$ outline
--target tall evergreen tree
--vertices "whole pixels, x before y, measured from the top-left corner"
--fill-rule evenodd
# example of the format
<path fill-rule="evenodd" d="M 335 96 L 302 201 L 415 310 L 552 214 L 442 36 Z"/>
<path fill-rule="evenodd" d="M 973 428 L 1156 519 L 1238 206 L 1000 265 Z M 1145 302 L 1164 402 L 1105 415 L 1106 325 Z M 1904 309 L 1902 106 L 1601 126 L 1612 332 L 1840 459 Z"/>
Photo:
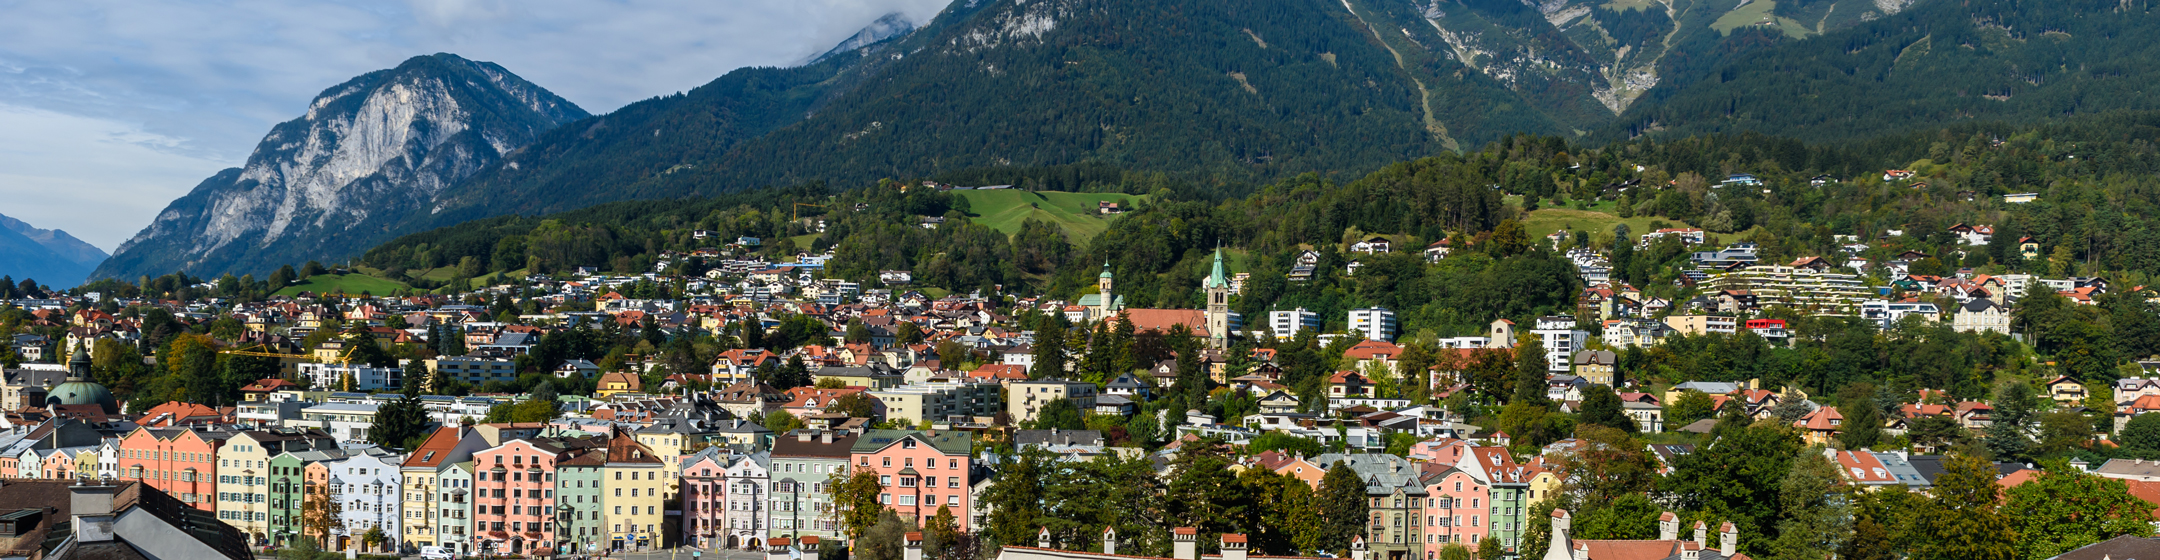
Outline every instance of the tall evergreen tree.
<path fill-rule="evenodd" d="M 1365 482 L 1345 463 L 1337 462 L 1329 470 L 1322 480 L 1315 497 L 1322 515 L 1325 539 L 1319 543 L 1322 550 L 1332 551 L 1339 556 L 1345 555 L 1353 538 L 1364 533 L 1370 514 Z"/>
<path fill-rule="evenodd" d="M 1637 431 L 1637 424 L 1624 413 L 1622 401 L 1612 388 L 1604 385 L 1592 384 L 1584 391 L 1579 417 L 1579 425 L 1594 425 L 1617 429 L 1632 433 Z"/>

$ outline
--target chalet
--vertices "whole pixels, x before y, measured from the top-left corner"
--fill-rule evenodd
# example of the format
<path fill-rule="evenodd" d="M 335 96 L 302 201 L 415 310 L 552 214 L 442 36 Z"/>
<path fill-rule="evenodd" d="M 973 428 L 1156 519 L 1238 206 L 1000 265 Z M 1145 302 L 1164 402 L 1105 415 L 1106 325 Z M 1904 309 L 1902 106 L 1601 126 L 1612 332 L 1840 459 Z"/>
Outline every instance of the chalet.
<path fill-rule="evenodd" d="M 1328 395 L 1331 399 L 1354 398 L 1370 398 L 1375 396 L 1373 392 L 1373 383 L 1360 372 L 1345 370 L 1336 372 L 1328 379 Z"/>
<path fill-rule="evenodd" d="M 1372 254 L 1382 254 L 1391 252 L 1392 242 L 1383 236 L 1370 236 L 1349 246 L 1350 252 Z"/>
<path fill-rule="evenodd" d="M 1811 444 L 1827 444 L 1835 437 L 1842 427 L 1842 416 L 1835 407 L 1825 406 L 1817 409 L 1793 423 L 1794 427 L 1804 430 L 1805 440 Z"/>
<path fill-rule="evenodd" d="M 1959 238 L 1964 245 L 1971 246 L 1978 246 L 1987 245 L 1992 238 L 1994 231 L 1991 225 L 1970 225 L 1959 223 L 1950 227 L 1948 231 Z"/>
<path fill-rule="evenodd" d="M 2088 395 L 2084 386 L 2076 380 L 2068 376 L 2059 376 L 2045 384 L 2049 397 L 2056 402 L 2074 406 L 2084 401 Z"/>
<path fill-rule="evenodd" d="M 1423 255 L 1428 263 L 1436 263 L 1448 256 L 1451 250 L 1450 241 L 1446 239 L 1442 239 L 1427 246 L 1423 251 Z"/>
<path fill-rule="evenodd" d="M 1125 211 L 1119 202 L 1109 201 L 1098 201 L 1098 213 L 1103 215 L 1120 214 Z"/>

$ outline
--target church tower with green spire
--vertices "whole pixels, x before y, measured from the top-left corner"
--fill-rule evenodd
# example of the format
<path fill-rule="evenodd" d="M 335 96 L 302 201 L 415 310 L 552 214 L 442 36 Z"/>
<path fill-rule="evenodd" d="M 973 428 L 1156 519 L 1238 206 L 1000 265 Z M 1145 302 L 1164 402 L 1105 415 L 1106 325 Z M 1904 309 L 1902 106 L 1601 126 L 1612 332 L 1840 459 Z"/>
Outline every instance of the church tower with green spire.
<path fill-rule="evenodd" d="M 1222 252 L 1219 246 L 1215 253 L 1211 272 L 1208 278 L 1203 281 L 1203 288 L 1206 293 L 1207 302 L 1205 312 L 1206 327 L 1212 345 L 1217 348 L 1227 348 L 1231 329 L 1228 306 L 1229 284 L 1225 272 Z"/>

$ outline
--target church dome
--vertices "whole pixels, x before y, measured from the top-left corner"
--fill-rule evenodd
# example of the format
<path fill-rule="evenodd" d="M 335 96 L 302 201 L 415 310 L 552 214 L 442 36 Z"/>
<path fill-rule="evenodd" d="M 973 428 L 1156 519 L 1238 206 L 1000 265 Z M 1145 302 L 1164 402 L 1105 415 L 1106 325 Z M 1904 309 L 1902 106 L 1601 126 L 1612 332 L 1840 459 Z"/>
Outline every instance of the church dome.
<path fill-rule="evenodd" d="M 74 405 L 95 404 L 100 406 L 106 414 L 117 414 L 119 409 L 116 399 L 106 387 L 93 381 L 72 379 L 49 390 L 45 400 L 48 408 L 57 405 Z"/>
<path fill-rule="evenodd" d="M 58 405 L 74 405 L 97 404 L 107 414 L 119 414 L 119 407 L 113 394 L 103 385 L 90 380 L 91 360 L 84 350 L 78 346 L 69 362 L 70 372 L 66 381 L 49 389 L 44 402 L 48 408 Z"/>

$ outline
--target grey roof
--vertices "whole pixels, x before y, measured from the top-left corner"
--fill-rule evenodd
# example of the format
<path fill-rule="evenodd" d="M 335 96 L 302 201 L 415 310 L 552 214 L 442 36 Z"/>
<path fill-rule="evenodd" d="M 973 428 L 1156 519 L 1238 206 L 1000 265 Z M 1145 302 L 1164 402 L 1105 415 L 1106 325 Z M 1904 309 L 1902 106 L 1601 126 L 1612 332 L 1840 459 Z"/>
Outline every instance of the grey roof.
<path fill-rule="evenodd" d="M 1945 470 L 1942 464 L 1946 456 L 1938 455 L 1917 455 L 1908 457 L 1907 461 L 1916 472 L 1927 481 L 1928 485 L 1932 485 Z M 1999 462 L 1994 464 L 1998 473 L 1999 478 L 2027 467 L 2023 464 L 2011 462 Z M 2110 460 L 2111 463 L 2120 460 Z"/>
<path fill-rule="evenodd" d="M 1145 380 L 1128 372 L 1119 376 L 1106 385 L 1106 389 L 1112 390 L 1125 389 L 1146 389 L 1153 386 Z"/>
<path fill-rule="evenodd" d="M 2001 307 L 1989 299 L 1981 298 L 1975 298 L 1965 304 L 1959 309 L 1963 312 L 1981 312 L 1992 309 Z"/>
<path fill-rule="evenodd" d="M 1102 445 L 1104 441 L 1101 432 L 1096 430 L 1018 430 L 1014 436 L 1014 444 L 1021 445 Z"/>
<path fill-rule="evenodd" d="M 1425 494 L 1424 486 L 1420 483 L 1419 466 L 1405 458 L 1388 454 L 1350 454 L 1330 453 L 1313 457 L 1314 464 L 1331 466 L 1337 463 L 1343 463 L 1366 481 L 1368 495 L 1390 495 L 1400 488 L 1405 494 L 1420 495 Z"/>
<path fill-rule="evenodd" d="M 1573 365 L 1615 365 L 1617 355 L 1614 351 L 1598 350 L 1583 350 L 1574 354 L 1572 361 Z"/>
<path fill-rule="evenodd" d="M 2111 475 L 2134 477 L 2160 477 L 2160 461 L 2151 461 L 2131 459 L 2110 459 L 2097 468 L 2092 469 L 2091 473 L 2104 476 Z"/>
<path fill-rule="evenodd" d="M 1719 395 L 1731 393 L 1742 388 L 1739 383 L 1725 382 L 1691 381 L 1675 385 L 1672 390 L 1677 391 L 1690 389 L 1712 395 Z"/>
<path fill-rule="evenodd" d="M 1908 462 L 1904 456 L 1898 453 L 1890 452 L 1878 452 L 1873 454 L 1877 459 L 1895 479 L 1908 486 L 1917 487 L 1931 486 L 1931 482 Z"/>
<path fill-rule="evenodd" d="M 2100 560 L 2104 559 L 2123 560 L 2130 560 L 2152 558 L 2160 558 L 2160 539 L 2124 535 L 2067 552 L 2054 558 L 2053 560 Z"/>

